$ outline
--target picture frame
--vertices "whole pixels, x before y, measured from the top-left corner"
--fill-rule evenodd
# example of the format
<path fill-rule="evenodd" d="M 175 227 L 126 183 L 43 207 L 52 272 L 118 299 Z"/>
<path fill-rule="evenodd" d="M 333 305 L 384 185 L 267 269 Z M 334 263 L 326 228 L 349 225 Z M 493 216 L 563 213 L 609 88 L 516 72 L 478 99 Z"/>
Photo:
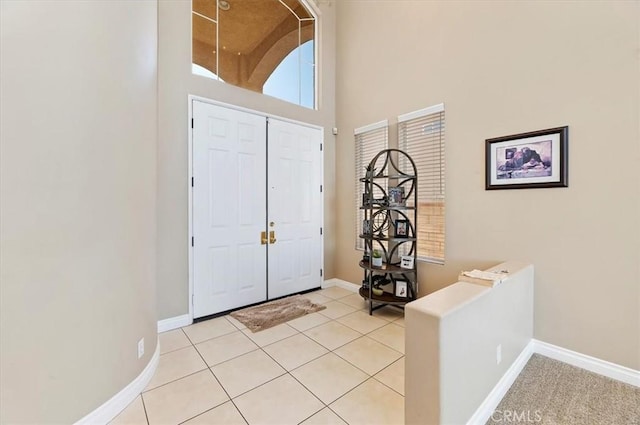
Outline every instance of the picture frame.
<path fill-rule="evenodd" d="M 397 187 L 390 187 L 388 190 L 388 197 L 387 195 L 388 202 L 388 206 L 392 207 L 403 206 L 405 205 L 404 198 L 404 187 L 401 186 Z"/>
<path fill-rule="evenodd" d="M 394 295 L 399 298 L 407 298 L 408 296 L 408 281 L 404 280 L 396 280 L 395 283 L 395 288 Z"/>
<path fill-rule="evenodd" d="M 362 234 L 365 235 L 369 235 L 373 233 L 372 220 L 368 219 L 364 219 L 362 222 Z"/>
<path fill-rule="evenodd" d="M 394 223 L 394 234 L 395 238 L 406 238 L 410 237 L 410 225 L 409 220 L 403 219 L 397 219 Z"/>
<path fill-rule="evenodd" d="M 413 269 L 414 267 L 414 256 L 404 255 L 401 258 L 400 267 L 406 269 Z"/>
<path fill-rule="evenodd" d="M 365 193 L 362 193 L 362 207 L 368 207 L 371 205 L 371 201 L 369 193 Z"/>
<path fill-rule="evenodd" d="M 568 187 L 568 126 L 554 128 L 489 139 L 485 139 L 485 161 L 486 173 L 485 190 L 508 189 L 543 188 Z"/>

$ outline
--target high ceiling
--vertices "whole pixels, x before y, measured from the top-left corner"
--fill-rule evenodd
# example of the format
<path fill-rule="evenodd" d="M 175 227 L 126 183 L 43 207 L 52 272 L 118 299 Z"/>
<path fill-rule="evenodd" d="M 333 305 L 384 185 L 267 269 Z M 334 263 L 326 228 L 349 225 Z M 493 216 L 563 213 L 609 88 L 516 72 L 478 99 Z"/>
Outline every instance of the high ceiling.
<path fill-rule="evenodd" d="M 193 62 L 208 69 L 227 82 L 257 91 L 262 91 L 262 85 L 284 57 L 299 45 L 314 38 L 314 18 L 298 0 L 228 0 L 229 10 L 223 10 L 222 4 L 216 17 L 216 0 L 193 0 Z"/>

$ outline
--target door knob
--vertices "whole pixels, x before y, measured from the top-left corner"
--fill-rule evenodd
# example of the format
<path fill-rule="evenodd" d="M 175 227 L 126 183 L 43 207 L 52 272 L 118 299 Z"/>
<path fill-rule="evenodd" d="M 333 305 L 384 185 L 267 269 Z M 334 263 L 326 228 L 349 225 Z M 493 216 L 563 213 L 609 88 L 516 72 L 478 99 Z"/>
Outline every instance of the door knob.
<path fill-rule="evenodd" d="M 268 240 L 267 241 L 266 231 L 262 231 L 261 234 L 261 244 L 263 245 L 267 244 Z"/>
<path fill-rule="evenodd" d="M 269 234 L 269 240 L 270 244 L 275 244 L 276 240 L 275 235 L 275 231 L 270 231 Z"/>

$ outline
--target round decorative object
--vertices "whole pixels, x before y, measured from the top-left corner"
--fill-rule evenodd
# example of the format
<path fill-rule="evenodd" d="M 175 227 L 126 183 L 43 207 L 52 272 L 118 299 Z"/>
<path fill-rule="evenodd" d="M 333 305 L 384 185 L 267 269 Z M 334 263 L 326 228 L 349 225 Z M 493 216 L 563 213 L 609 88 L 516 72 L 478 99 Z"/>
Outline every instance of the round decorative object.
<path fill-rule="evenodd" d="M 374 287 L 373 289 L 372 287 L 372 293 L 375 295 L 380 296 L 384 293 L 383 289 Z"/>
<path fill-rule="evenodd" d="M 383 233 L 388 230 L 390 221 L 389 216 L 389 211 L 385 210 L 379 210 L 374 213 L 372 217 L 372 222 L 373 224 L 372 229 L 374 234 L 379 235 Z"/>

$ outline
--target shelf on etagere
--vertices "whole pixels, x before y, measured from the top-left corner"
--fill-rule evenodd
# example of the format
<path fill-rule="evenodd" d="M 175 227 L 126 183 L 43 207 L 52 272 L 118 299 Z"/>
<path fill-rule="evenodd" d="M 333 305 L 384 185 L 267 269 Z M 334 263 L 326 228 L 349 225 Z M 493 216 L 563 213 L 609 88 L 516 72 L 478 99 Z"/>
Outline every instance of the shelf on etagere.
<path fill-rule="evenodd" d="M 360 206 L 360 209 L 366 210 L 364 209 L 383 210 L 399 210 L 397 211 L 404 210 L 414 210 L 417 208 L 414 206 L 387 206 L 377 205 L 374 205 L 370 206 Z"/>
<path fill-rule="evenodd" d="M 379 267 L 371 265 L 369 261 L 360 260 L 359 265 L 360 267 L 367 270 L 380 272 L 385 273 L 412 273 L 416 271 L 415 266 L 413 269 L 403 268 L 397 265 L 392 265 L 384 263 Z"/>
<path fill-rule="evenodd" d="M 359 287 L 359 294 L 364 298 L 371 299 L 371 300 L 385 304 L 399 304 L 397 305 L 405 304 L 412 300 L 406 297 L 396 297 L 395 295 L 385 291 L 382 295 L 377 295 L 369 292 L 369 288 Z"/>
<path fill-rule="evenodd" d="M 361 233 L 360 238 L 365 238 L 378 241 L 394 241 L 399 243 L 404 242 L 414 242 L 418 240 L 414 237 L 415 238 L 403 237 L 397 237 L 381 236 L 366 234 L 367 235 Z"/>
<path fill-rule="evenodd" d="M 372 179 L 413 179 L 417 177 L 414 175 L 395 174 L 393 175 L 372 175 L 374 176 L 359 178 L 360 182 L 366 182 Z"/>

